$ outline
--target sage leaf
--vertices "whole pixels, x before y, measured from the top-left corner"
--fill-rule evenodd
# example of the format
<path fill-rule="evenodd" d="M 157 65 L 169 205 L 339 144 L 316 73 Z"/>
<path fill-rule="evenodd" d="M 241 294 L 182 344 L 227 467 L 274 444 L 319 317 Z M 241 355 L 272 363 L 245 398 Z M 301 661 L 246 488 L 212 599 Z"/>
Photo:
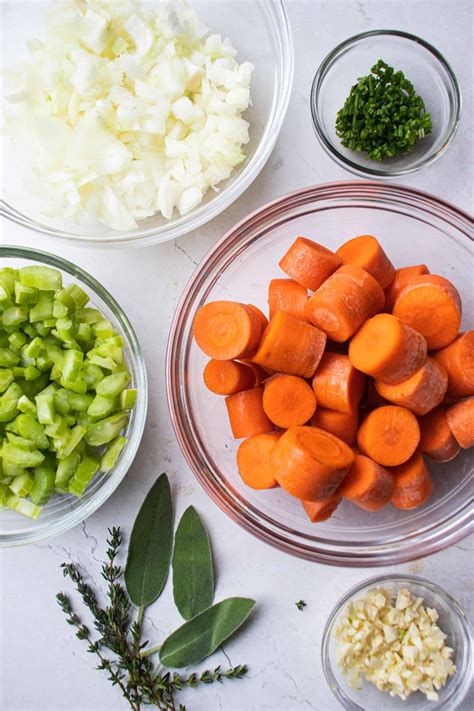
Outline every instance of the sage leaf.
<path fill-rule="evenodd" d="M 214 594 L 214 578 L 211 549 L 208 534 L 200 516 L 193 506 L 189 506 L 182 516 L 176 531 L 172 562 L 173 574 L 173 593 L 176 606 L 182 617 L 187 621 L 212 605 Z"/>
<path fill-rule="evenodd" d="M 171 493 L 167 474 L 162 474 L 151 488 L 146 497 L 141 507 L 134 523 L 130 540 L 124 578 L 129 597 L 136 606 L 145 606 L 151 604 L 161 594 L 167 579 L 171 560 L 173 536 L 173 515 Z"/>
<path fill-rule="evenodd" d="M 180 668 L 192 665 L 211 655 L 220 645 L 240 627 L 247 618 L 255 604 L 254 599 L 233 597 L 226 599 L 205 610 L 190 620 L 186 622 L 167 637 L 160 648 L 160 662 L 168 667 Z"/>

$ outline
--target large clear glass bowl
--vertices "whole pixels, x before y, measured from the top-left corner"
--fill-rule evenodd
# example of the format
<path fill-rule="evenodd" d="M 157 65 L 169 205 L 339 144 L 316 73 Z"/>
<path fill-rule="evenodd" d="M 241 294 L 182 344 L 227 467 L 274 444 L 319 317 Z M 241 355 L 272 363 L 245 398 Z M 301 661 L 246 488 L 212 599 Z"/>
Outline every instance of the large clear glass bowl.
<path fill-rule="evenodd" d="M 195 314 L 204 303 L 218 299 L 229 299 L 254 304 L 266 311 L 267 287 L 271 278 L 281 276 L 278 261 L 297 235 L 305 235 L 333 249 L 355 235 L 369 233 L 377 236 L 396 266 L 427 263 L 432 272 L 441 274 L 454 281 L 462 296 L 464 307 L 463 326 L 473 328 L 474 322 L 472 223 L 468 215 L 443 200 L 404 186 L 357 181 L 325 184 L 305 189 L 282 197 L 246 217 L 227 233 L 205 257 L 193 275 L 178 305 L 170 335 L 167 362 L 167 382 L 170 411 L 177 438 L 190 467 L 207 492 L 225 512 L 247 530 L 267 542 L 289 553 L 322 563 L 351 566 L 378 566 L 409 560 L 441 549 L 464 537 L 472 526 L 472 496 L 473 450 L 463 452 L 457 459 L 445 464 L 429 463 L 434 481 L 434 494 L 426 505 L 413 511 L 402 511 L 389 506 L 377 513 L 368 513 L 344 501 L 329 521 L 312 525 L 304 513 L 299 502 L 280 489 L 256 491 L 245 486 L 237 472 L 235 457 L 238 444 L 231 436 L 223 398 L 211 394 L 203 385 L 202 374 L 206 358 L 193 341 L 192 325 Z"/>
<path fill-rule="evenodd" d="M 125 358 L 132 377 L 131 386 L 137 389 L 137 399 L 135 407 L 131 412 L 128 426 L 125 435 L 128 441 L 111 471 L 106 474 L 97 474 L 82 497 L 78 498 L 71 495 L 53 496 L 43 509 L 38 519 L 30 520 L 13 511 L 0 508 L 0 547 L 36 542 L 62 533 L 83 521 L 101 506 L 112 494 L 125 476 L 132 463 L 138 449 L 142 436 L 146 418 L 148 391 L 145 365 L 141 349 L 132 326 L 120 306 L 106 289 L 90 275 L 78 267 L 62 258 L 48 253 L 26 248 L 21 248 L 10 246 L 0 246 L 0 267 L 8 266 L 16 268 L 33 264 L 45 264 L 62 271 L 64 284 L 75 282 L 90 295 L 91 304 L 100 310 L 124 338 L 125 348 Z"/>
<path fill-rule="evenodd" d="M 15 157 L 15 150 L 6 138 L 2 138 L 3 166 L 1 213 L 7 218 L 34 230 L 85 246 L 102 245 L 148 245 L 178 237 L 193 230 L 214 218 L 238 198 L 250 185 L 264 166 L 278 137 L 287 108 L 292 86 L 294 58 L 291 32 L 283 0 L 227 0 L 220 2 L 213 0 L 190 0 L 190 4 L 211 31 L 230 38 L 238 51 L 237 59 L 252 61 L 255 67 L 251 87 L 252 104 L 244 116 L 250 123 L 250 142 L 244 147 L 248 159 L 234 171 L 229 179 L 219 184 L 218 191 L 209 190 L 202 204 L 186 216 L 176 216 L 168 221 L 156 216 L 140 221 L 138 229 L 124 232 L 115 231 L 104 226 L 79 226 L 69 223 L 58 223 L 40 215 L 38 206 L 24 190 L 21 167 Z M 52 0 L 38 0 L 34 2 L 19 2 L 15 0 L 4 0 L 1 4 L 2 67 L 10 66 L 25 58 L 25 41 L 40 34 L 45 11 Z"/>
<path fill-rule="evenodd" d="M 375 709 L 382 711 L 398 711 L 404 709 L 420 711 L 456 711 L 471 686 L 472 674 L 472 635 L 469 622 L 464 611 L 455 600 L 436 584 L 421 577 L 408 575 L 383 575 L 366 580 L 349 590 L 338 602 L 329 616 L 323 635 L 321 649 L 322 664 L 327 683 L 342 706 L 349 711 L 371 711 Z M 362 598 L 371 589 L 379 587 L 387 589 L 395 598 L 401 588 L 408 588 L 415 596 L 423 598 L 425 606 L 435 608 L 439 614 L 439 627 L 447 636 L 446 644 L 454 650 L 453 659 L 456 666 L 456 672 L 439 692 L 439 701 L 428 701 L 422 693 L 414 693 L 406 700 L 402 700 L 397 697 L 390 697 L 388 693 L 380 691 L 371 683 L 365 682 L 362 690 L 356 690 L 350 687 L 336 660 L 336 646 L 333 632 L 338 623 L 338 618 L 349 602 Z"/>

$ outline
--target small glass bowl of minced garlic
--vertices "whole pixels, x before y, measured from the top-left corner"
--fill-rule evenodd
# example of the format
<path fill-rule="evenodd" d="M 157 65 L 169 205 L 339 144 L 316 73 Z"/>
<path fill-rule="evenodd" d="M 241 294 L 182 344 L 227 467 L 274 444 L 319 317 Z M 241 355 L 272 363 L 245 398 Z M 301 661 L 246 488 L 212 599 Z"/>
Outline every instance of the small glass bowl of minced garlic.
<path fill-rule="evenodd" d="M 467 617 L 459 604 L 437 585 L 423 578 L 407 575 L 392 576 L 388 575 L 373 578 L 354 587 L 339 600 L 329 618 L 324 631 L 322 645 L 322 663 L 327 682 L 344 709 L 372 711 L 399 709 L 414 709 L 421 711 L 439 709 L 446 711 L 458 709 L 470 686 L 472 661 L 471 633 Z"/>

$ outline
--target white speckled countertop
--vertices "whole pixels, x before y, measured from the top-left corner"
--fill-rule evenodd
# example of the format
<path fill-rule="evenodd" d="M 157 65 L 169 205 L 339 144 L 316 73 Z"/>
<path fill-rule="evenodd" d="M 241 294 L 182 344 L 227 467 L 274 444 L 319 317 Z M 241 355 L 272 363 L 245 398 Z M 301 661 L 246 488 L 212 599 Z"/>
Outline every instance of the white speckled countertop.
<path fill-rule="evenodd" d="M 209 500 L 186 466 L 173 435 L 166 404 L 163 365 L 168 331 L 177 301 L 196 264 L 220 235 L 245 214 L 278 195 L 314 183 L 351 178 L 325 155 L 312 133 L 308 102 L 309 87 L 315 70 L 328 51 L 345 38 L 360 31 L 377 28 L 397 28 L 421 35 L 443 52 L 460 80 L 465 105 L 459 133 L 445 156 L 427 170 L 403 181 L 472 210 L 473 151 L 472 146 L 472 4 L 471 0 L 288 0 L 287 5 L 295 39 L 296 67 L 293 93 L 283 130 L 271 158 L 256 182 L 233 206 L 211 224 L 182 239 L 143 250 L 93 253 L 61 245 L 60 253 L 97 276 L 121 304 L 134 325 L 142 345 L 150 376 L 150 406 L 144 439 L 132 470 L 110 500 L 84 523 L 60 537 L 35 545 L 0 552 L 0 708 L 6 711 L 119 711 L 128 707 L 104 676 L 93 669 L 93 660 L 65 622 L 54 599 L 57 591 L 70 587 L 63 581 L 59 563 L 75 559 L 97 576 L 107 527 L 116 523 L 127 529 L 156 474 L 165 469 L 172 479 L 179 515 L 192 501 L 209 526 L 217 565 L 217 599 L 233 594 L 252 595 L 259 603 L 251 626 L 212 658 L 209 664 L 247 663 L 251 669 L 247 680 L 206 687 L 198 693 L 184 693 L 182 701 L 195 711 L 268 711 L 337 710 L 339 706 L 325 682 L 319 662 L 320 639 L 326 617 L 336 600 L 352 585 L 379 572 L 394 572 L 395 568 L 360 570 L 323 567 L 287 556 L 251 537 L 234 523 Z M 472 540 L 465 539 L 453 548 L 395 569 L 429 577 L 452 594 L 465 608 L 472 611 L 473 573 Z M 152 637 L 158 640 L 179 622 L 168 591 L 146 621 Z M 3 221 L 0 238 L 2 242 L 36 246 L 55 252 L 55 243 Z M 463 711 L 474 708 L 473 696 L 458 707 Z M 308 604 L 302 613 L 293 604 L 302 597 Z"/>

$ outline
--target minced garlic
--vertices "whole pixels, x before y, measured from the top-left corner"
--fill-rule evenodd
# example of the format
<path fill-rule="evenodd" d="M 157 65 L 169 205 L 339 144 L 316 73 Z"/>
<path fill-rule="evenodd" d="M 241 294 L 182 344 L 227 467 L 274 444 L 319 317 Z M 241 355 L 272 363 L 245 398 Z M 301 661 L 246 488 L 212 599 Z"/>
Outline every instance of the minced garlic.
<path fill-rule="evenodd" d="M 361 689 L 363 676 L 378 688 L 404 700 L 414 692 L 421 691 L 431 701 L 438 701 L 438 692 L 455 672 L 456 668 L 451 658 L 454 650 L 444 644 L 447 637 L 436 624 L 439 616 L 435 609 L 423 606 L 423 599 L 415 596 L 407 589 L 400 590 L 395 601 L 385 588 L 373 588 L 363 597 L 348 603 L 335 630 L 337 661 L 352 687 Z"/>

